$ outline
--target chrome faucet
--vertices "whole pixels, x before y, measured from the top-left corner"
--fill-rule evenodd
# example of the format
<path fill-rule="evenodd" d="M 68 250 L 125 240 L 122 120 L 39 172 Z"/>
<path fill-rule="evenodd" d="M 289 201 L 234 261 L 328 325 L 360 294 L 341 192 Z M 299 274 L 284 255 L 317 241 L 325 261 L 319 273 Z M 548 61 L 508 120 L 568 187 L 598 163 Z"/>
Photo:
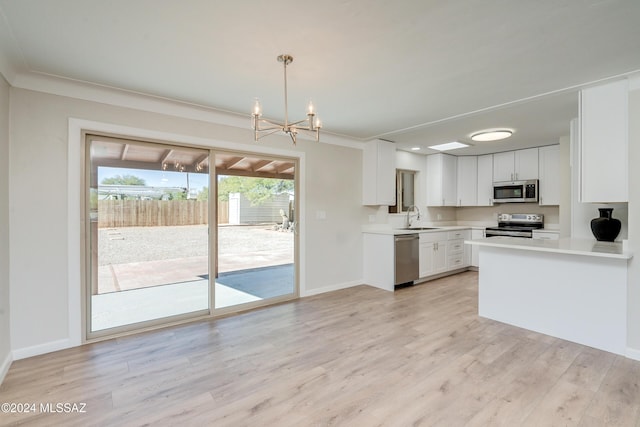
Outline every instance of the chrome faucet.
<path fill-rule="evenodd" d="M 415 210 L 417 213 L 415 217 L 416 220 L 420 220 L 420 212 L 417 206 L 413 205 L 412 205 L 407 209 L 406 227 L 409 228 L 411 227 L 412 219 L 410 215 L 411 211 Z"/>

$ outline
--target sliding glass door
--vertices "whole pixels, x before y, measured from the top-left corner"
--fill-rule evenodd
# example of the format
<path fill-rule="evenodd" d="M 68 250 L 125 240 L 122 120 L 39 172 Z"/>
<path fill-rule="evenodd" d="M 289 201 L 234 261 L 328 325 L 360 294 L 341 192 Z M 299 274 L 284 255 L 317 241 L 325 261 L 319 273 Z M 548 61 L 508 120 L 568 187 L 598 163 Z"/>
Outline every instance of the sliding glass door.
<path fill-rule="evenodd" d="M 164 145 L 89 135 L 87 139 L 88 171 L 89 244 L 90 286 L 87 290 L 87 329 L 89 337 L 112 333 L 210 312 L 209 275 L 209 150 Z"/>
<path fill-rule="evenodd" d="M 86 337 L 92 339 L 203 316 L 211 316 L 279 302 L 298 297 L 297 240 L 298 209 L 297 160 L 133 140 L 97 135 L 86 135 L 85 161 L 86 179 L 85 210 L 86 236 L 85 289 Z"/>
<path fill-rule="evenodd" d="M 217 224 L 215 309 L 222 311 L 233 310 L 248 304 L 260 305 L 297 296 L 296 273 L 296 229 L 297 223 L 295 166 L 296 162 L 291 159 L 261 157 L 254 155 L 245 155 L 216 153 L 216 176 L 218 207 Z"/>

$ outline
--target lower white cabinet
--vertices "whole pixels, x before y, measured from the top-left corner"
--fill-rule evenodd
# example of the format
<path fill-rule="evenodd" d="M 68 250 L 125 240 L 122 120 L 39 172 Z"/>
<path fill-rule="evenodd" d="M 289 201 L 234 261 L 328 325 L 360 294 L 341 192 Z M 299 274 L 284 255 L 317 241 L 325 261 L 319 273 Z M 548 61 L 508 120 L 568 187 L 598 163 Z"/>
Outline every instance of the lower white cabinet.
<path fill-rule="evenodd" d="M 470 239 L 470 230 L 457 230 L 451 231 L 420 233 L 419 260 L 419 274 L 420 278 L 424 278 L 449 271 L 469 267 L 471 258 L 470 248 L 467 248 L 463 241 Z"/>
<path fill-rule="evenodd" d="M 447 271 L 447 232 L 431 232 L 429 233 L 420 233 L 419 256 L 419 276 L 422 278 Z"/>
<path fill-rule="evenodd" d="M 459 271 L 469 266 L 471 255 L 471 248 L 464 244 L 464 240 L 469 240 L 471 233 L 470 229 L 446 230 L 441 231 L 419 232 L 419 279 L 427 279 L 432 276 L 444 275 L 451 271 Z M 390 233 L 363 232 L 363 273 L 364 283 L 389 291 L 394 291 L 395 274 L 395 248 L 394 235 Z"/>
<path fill-rule="evenodd" d="M 468 240 L 470 237 L 470 230 L 457 230 L 448 232 L 447 253 L 447 270 L 454 270 L 467 267 L 470 265 L 470 251 L 465 247 L 464 240 Z"/>

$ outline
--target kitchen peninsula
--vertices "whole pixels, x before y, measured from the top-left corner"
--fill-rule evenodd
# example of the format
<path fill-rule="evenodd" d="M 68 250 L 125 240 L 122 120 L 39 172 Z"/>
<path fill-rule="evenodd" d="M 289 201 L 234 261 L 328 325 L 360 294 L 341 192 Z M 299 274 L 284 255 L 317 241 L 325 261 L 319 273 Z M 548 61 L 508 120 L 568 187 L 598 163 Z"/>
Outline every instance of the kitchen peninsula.
<path fill-rule="evenodd" d="M 626 354 L 627 308 L 627 264 L 632 254 L 624 251 L 621 242 L 599 242 L 592 239 L 573 239 L 545 240 L 492 237 L 483 239 L 465 241 L 465 243 L 479 246 L 479 315 L 491 319 L 622 355 Z"/>

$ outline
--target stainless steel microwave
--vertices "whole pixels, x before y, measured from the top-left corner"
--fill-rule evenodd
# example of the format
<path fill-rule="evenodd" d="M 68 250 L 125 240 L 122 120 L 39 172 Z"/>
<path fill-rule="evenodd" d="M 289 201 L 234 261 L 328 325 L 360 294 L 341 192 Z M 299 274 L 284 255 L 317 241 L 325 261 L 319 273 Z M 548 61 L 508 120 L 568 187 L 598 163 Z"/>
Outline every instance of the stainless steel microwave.
<path fill-rule="evenodd" d="M 516 181 L 494 182 L 493 185 L 493 203 L 511 203 L 534 202 L 538 202 L 538 180 L 527 180 L 523 181 Z"/>

